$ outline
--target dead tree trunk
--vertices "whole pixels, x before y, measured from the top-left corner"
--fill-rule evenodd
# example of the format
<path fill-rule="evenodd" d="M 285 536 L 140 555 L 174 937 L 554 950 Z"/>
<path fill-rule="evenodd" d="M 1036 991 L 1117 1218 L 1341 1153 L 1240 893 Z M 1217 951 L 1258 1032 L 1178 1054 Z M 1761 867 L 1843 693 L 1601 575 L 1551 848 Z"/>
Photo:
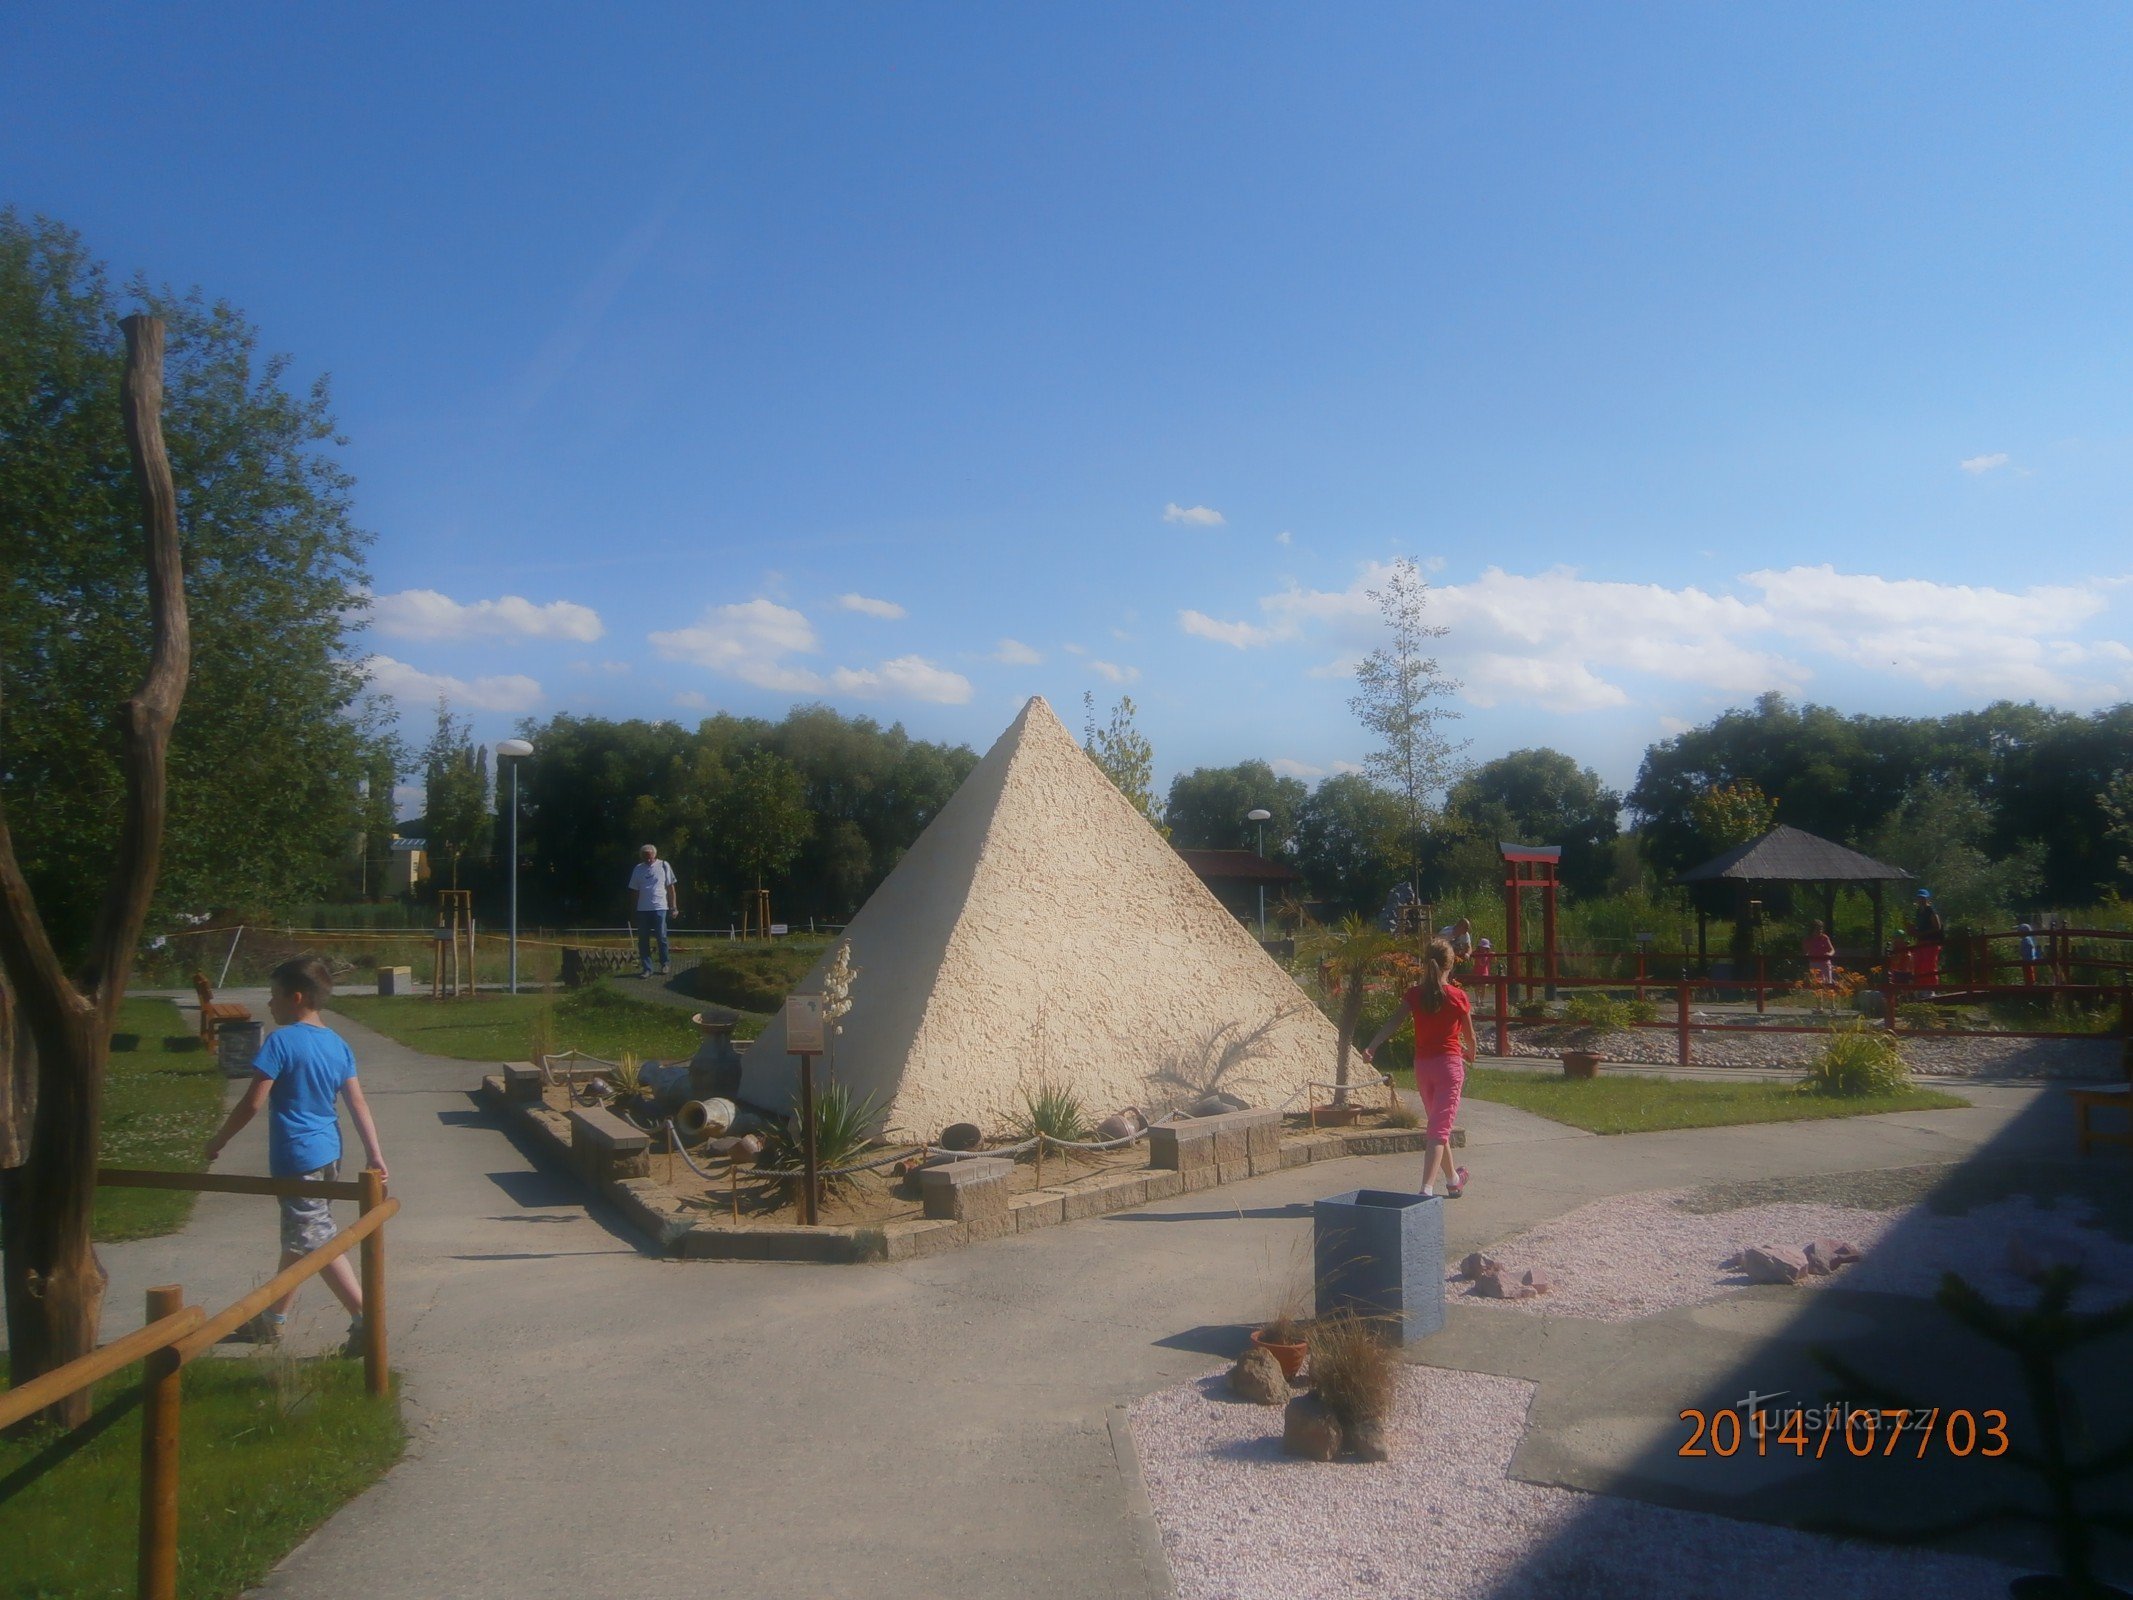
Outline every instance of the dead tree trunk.
<path fill-rule="evenodd" d="M 124 814 L 110 875 L 82 964 L 72 980 L 65 973 L 16 858 L 4 797 L 0 797 L 0 958 L 36 1054 L 36 1109 L 26 1157 L 0 1190 L 6 1213 L 0 1236 L 13 1383 L 18 1385 L 96 1348 L 105 1278 L 91 1241 L 100 1121 L 109 1038 L 156 882 L 165 812 L 167 747 L 189 671 L 189 622 L 183 586 L 174 489 L 161 431 L 164 330 L 160 319 L 134 315 L 123 323 L 128 348 L 121 409 L 141 503 L 152 639 L 149 667 L 140 688 L 116 714 L 126 783 Z M 43 1416 L 71 1428 L 87 1420 L 91 1396 L 84 1391 L 49 1408 Z"/>

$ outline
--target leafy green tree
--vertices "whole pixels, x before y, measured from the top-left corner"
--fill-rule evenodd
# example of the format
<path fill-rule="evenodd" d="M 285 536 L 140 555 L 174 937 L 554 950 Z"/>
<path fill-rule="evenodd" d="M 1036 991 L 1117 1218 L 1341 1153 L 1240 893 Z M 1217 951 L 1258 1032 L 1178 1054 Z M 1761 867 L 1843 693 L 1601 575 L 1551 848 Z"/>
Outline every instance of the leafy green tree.
<path fill-rule="evenodd" d="M 1167 835 L 1161 808 L 1153 789 L 1153 746 L 1134 724 L 1136 708 L 1130 696 L 1122 696 L 1113 708 L 1108 725 L 1098 725 L 1093 694 L 1084 692 L 1085 750 L 1132 804 L 1159 830 Z"/>
<path fill-rule="evenodd" d="M 401 763 L 396 740 L 380 740 L 368 759 L 362 806 L 363 867 L 360 893 L 366 899 L 383 898 L 391 861 L 391 845 L 396 829 L 395 791 Z"/>
<path fill-rule="evenodd" d="M 108 710 L 131 693 L 147 651 L 147 596 L 124 440 L 110 422 L 124 357 L 118 319 L 136 303 L 166 322 L 164 432 L 174 479 L 192 624 L 192 675 L 170 752 L 159 911 L 284 905 L 321 896 L 345 878 L 350 838 L 362 827 L 362 782 L 384 724 L 383 707 L 366 703 L 348 641 L 366 589 L 365 535 L 355 527 L 324 381 L 292 391 L 286 357 L 258 358 L 254 328 L 231 306 L 134 282 L 121 294 L 70 228 L 0 209 L 0 751 L 0 782 L 15 801 L 15 843 L 23 870 L 63 959 L 78 958 L 102 893 L 99 878 L 80 866 L 109 856 L 125 788 Z"/>
<path fill-rule="evenodd" d="M 1252 809 L 1267 809 L 1272 815 L 1263 827 L 1267 855 L 1278 859 L 1286 855 L 1300 813 L 1309 796 L 1308 786 L 1298 778 L 1277 776 L 1265 761 L 1255 759 L 1220 768 L 1198 768 L 1174 777 L 1162 811 L 1174 844 L 1187 848 L 1256 849 L 1262 826 L 1246 820 Z"/>
<path fill-rule="evenodd" d="M 814 818 L 807 808 L 804 785 L 797 770 L 782 756 L 762 750 L 746 758 L 735 768 L 722 798 L 719 821 L 723 844 L 752 887 L 759 890 L 791 864 L 814 829 Z"/>
<path fill-rule="evenodd" d="M 423 755 L 425 778 L 425 842 L 432 860 L 450 862 L 450 887 L 459 888 L 461 863 L 480 864 L 488 859 L 495 832 L 490 810 L 487 749 L 473 745 L 469 725 L 452 717 L 448 704 L 440 697 L 436 727 Z"/>
<path fill-rule="evenodd" d="M 2118 852 L 2116 866 L 2120 873 L 2133 874 L 2133 772 L 2120 772 L 2113 777 L 2110 783 L 2098 797 L 2098 802 L 2108 820 L 2107 838 L 2110 846 Z"/>
<path fill-rule="evenodd" d="M 1380 743 L 1365 756 L 1365 771 L 1372 780 L 1398 799 L 1402 814 L 1401 844 L 1410 881 L 1417 879 L 1438 796 L 1458 775 L 1458 752 L 1465 746 L 1448 740 L 1441 727 L 1460 713 L 1440 703 L 1461 686 L 1442 675 L 1436 660 L 1425 653 L 1431 640 L 1447 635 L 1448 627 L 1427 622 L 1428 587 L 1412 559 L 1396 560 L 1384 585 L 1369 592 L 1384 618 L 1391 639 L 1359 664 L 1350 710 Z"/>
<path fill-rule="evenodd" d="M 1595 896 L 1605 893 L 1614 871 L 1613 846 L 1619 831 L 1620 797 L 1602 784 L 1597 774 L 1558 750 L 1523 749 L 1478 766 L 1455 782 L 1448 793 L 1446 811 L 1489 853 L 1491 879 L 1499 876 L 1495 846 L 1502 841 L 1562 845 L 1561 880 L 1573 894 Z"/>
<path fill-rule="evenodd" d="M 1706 788 L 1692 803 L 1691 810 L 1701 847 L 1714 855 L 1761 838 L 1775 826 L 1780 803 L 1748 779 Z"/>
<path fill-rule="evenodd" d="M 1990 806 L 1965 786 L 1954 783 L 1928 783 L 1915 788 L 1870 841 L 1870 854 L 1910 872 L 1932 891 L 1942 916 L 1951 920 L 1999 920 L 2034 902 L 2042 882 L 2043 845 L 2031 840 L 2007 855 L 1996 855 L 1987 847 L 1995 829 Z"/>
<path fill-rule="evenodd" d="M 1373 915 L 1404 871 L 1403 834 L 1407 816 L 1401 801 L 1360 774 L 1340 774 L 1323 780 L 1300 808 L 1295 825 L 1296 863 L 1314 897 L 1331 903 L 1337 911 Z"/>

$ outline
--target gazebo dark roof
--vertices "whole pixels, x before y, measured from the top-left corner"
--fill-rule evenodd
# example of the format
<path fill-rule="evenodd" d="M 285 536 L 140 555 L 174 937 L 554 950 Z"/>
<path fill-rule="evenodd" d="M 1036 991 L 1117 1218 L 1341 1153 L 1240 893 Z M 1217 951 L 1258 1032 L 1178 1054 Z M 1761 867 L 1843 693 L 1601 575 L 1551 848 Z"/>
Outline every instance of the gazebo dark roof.
<path fill-rule="evenodd" d="M 1912 874 L 1798 829 L 1782 824 L 1762 836 L 1678 874 L 1675 881 L 1684 884 L 1712 881 L 1862 883 L 1908 880 Z"/>

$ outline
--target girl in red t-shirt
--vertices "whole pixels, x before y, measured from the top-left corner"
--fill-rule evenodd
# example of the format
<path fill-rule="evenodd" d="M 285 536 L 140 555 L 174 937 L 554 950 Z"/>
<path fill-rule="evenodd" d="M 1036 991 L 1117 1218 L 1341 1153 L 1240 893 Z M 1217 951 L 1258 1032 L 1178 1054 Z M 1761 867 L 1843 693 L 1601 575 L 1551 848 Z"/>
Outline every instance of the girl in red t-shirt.
<path fill-rule="evenodd" d="M 1466 1059 L 1477 1052 L 1470 1000 L 1453 979 L 1457 958 L 1447 939 L 1432 939 L 1425 954 L 1422 980 L 1403 995 L 1403 1010 L 1412 1020 L 1415 1034 L 1414 1077 L 1428 1117 L 1421 1194 L 1431 1198 L 1440 1165 L 1445 1174 L 1447 1198 L 1460 1198 L 1468 1180 L 1468 1170 L 1450 1164 L 1449 1141 L 1463 1087 Z M 1403 1022 L 1402 1011 L 1396 1011 L 1360 1053 L 1366 1063 Z"/>

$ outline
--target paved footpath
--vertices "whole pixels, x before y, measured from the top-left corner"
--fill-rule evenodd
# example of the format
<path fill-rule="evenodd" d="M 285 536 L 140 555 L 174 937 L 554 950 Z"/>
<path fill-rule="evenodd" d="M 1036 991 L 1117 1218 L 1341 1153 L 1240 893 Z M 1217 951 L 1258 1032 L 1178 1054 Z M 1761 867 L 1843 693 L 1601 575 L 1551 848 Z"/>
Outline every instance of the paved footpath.
<path fill-rule="evenodd" d="M 1413 1186 L 1418 1157 L 1361 1158 L 1307 1168 L 904 1265 L 839 1266 L 661 1261 L 560 1177 L 535 1165 L 469 1097 L 482 1067 L 425 1056 L 335 1016 L 356 1049 L 404 1212 L 389 1228 L 392 1361 L 403 1374 L 412 1441 L 407 1459 L 290 1557 L 259 1593 L 272 1597 L 702 1595 L 832 1597 L 1167 1595 L 1168 1584 L 1117 1407 L 1206 1370 L 1308 1270 L 1310 1200 L 1357 1185 Z M 2029 1088 L 1981 1090 L 1973 1110 L 1601 1139 L 1480 1101 L 1466 1108 L 1473 1189 L 1448 1215 L 1455 1254 L 1608 1193 L 1786 1172 L 1866 1169 L 1959 1159 L 1989 1142 L 2066 1141 L 2068 1117 Z M 173 1280 L 206 1305 L 227 1304 L 273 1265 L 272 1206 L 246 1197 L 204 1196 L 184 1235 L 110 1247 L 107 1338 L 138 1324 L 144 1287 Z M 292 1319 L 298 1349 L 338 1340 L 342 1318 L 314 1285 Z M 257 1171 L 265 1141 L 251 1133 L 229 1167 Z"/>

